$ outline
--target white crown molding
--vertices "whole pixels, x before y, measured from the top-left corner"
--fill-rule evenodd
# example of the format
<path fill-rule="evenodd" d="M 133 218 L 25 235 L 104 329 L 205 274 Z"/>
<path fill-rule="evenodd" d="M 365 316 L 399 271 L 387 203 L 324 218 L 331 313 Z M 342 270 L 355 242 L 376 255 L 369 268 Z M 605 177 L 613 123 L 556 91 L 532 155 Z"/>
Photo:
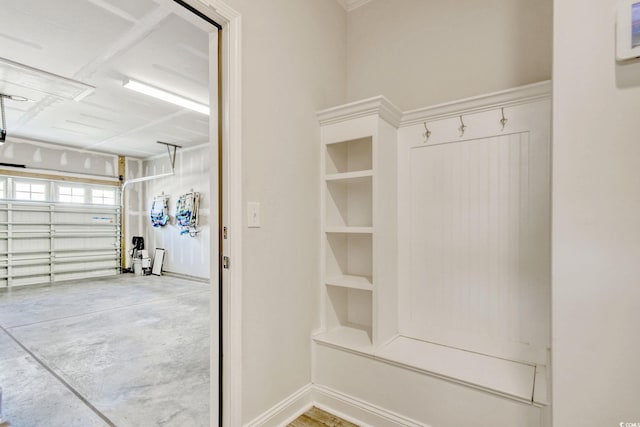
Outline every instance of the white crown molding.
<path fill-rule="evenodd" d="M 402 117 L 402 111 L 382 95 L 323 110 L 318 112 L 317 115 L 321 125 L 331 124 L 372 115 L 378 115 L 395 127 L 399 127 Z"/>
<path fill-rule="evenodd" d="M 492 93 L 408 111 L 404 113 L 390 101 L 382 95 L 322 110 L 317 113 L 320 124 L 324 125 L 341 122 L 372 115 L 378 115 L 396 128 L 414 125 L 420 123 L 439 120 L 491 110 L 534 102 L 538 100 L 550 98 L 552 85 L 550 80 Z"/>
<path fill-rule="evenodd" d="M 373 0 L 335 0 L 348 12 L 349 12 L 358 8 L 368 3 Z"/>
<path fill-rule="evenodd" d="M 465 115 L 512 106 L 524 104 L 551 97 L 551 93 L 552 85 L 550 80 L 541 82 L 474 97 L 467 98 L 437 105 L 408 111 L 403 113 L 400 126 L 408 126 L 429 121 L 433 121 L 456 117 L 462 114 Z"/>

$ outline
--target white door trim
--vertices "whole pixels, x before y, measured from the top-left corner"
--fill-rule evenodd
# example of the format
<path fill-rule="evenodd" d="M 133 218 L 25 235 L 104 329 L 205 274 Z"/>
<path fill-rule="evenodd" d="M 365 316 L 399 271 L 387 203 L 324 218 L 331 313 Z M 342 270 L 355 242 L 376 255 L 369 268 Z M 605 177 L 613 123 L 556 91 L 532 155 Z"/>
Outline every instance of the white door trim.
<path fill-rule="evenodd" d="M 222 98 L 223 192 L 223 218 L 228 231 L 228 238 L 225 243 L 225 255 L 231 259 L 230 268 L 224 271 L 222 311 L 223 330 L 222 334 L 224 358 L 222 371 L 223 385 L 222 389 L 223 397 L 223 426 L 228 427 L 242 425 L 242 357 L 242 225 L 242 108 L 241 15 L 221 0 L 189 0 L 190 3 L 222 26 L 221 61 L 222 81 L 221 94 Z M 218 426 L 219 411 L 218 404 L 218 350 L 217 333 L 219 326 L 217 313 L 218 303 L 218 275 L 211 277 L 211 306 L 210 327 L 212 339 L 210 343 L 211 353 L 210 426 Z M 217 263 L 218 248 L 212 254 L 211 262 Z M 212 149 L 217 153 L 217 147 L 213 141 Z"/>

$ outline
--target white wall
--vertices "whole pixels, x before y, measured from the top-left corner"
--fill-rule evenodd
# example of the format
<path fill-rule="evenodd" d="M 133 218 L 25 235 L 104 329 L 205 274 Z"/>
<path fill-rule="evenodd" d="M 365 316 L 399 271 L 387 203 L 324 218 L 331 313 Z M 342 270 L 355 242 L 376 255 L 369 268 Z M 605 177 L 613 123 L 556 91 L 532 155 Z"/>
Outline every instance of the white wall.
<path fill-rule="evenodd" d="M 551 74 L 551 54 L 552 0 L 455 0 L 374 0 L 348 14 L 348 100 L 352 101 L 383 94 L 404 111 L 550 79 Z"/>
<path fill-rule="evenodd" d="M 28 169 L 40 169 L 54 172 L 85 174 L 103 176 L 112 178 L 118 176 L 118 156 L 109 154 L 94 152 L 67 147 L 55 144 L 18 138 L 8 136 L 5 144 L 0 145 L 0 162 L 11 164 L 24 165 Z"/>
<path fill-rule="evenodd" d="M 311 381 L 310 332 L 319 324 L 317 303 L 319 268 L 319 125 L 315 114 L 318 110 L 344 102 L 346 63 L 346 13 L 335 0 L 274 0 L 270 1 L 228 0 L 229 5 L 242 14 L 243 108 L 243 199 L 262 203 L 262 228 L 244 228 L 243 247 L 243 400 L 243 422 L 247 422 Z"/>
<path fill-rule="evenodd" d="M 556 0 L 554 4 L 553 187 L 553 269 L 552 295 L 553 409 L 554 427 L 581 426 L 587 427 L 618 426 L 622 422 L 640 422 L 640 364 L 638 360 L 640 345 L 638 330 L 640 307 L 640 143 L 637 124 L 640 112 L 640 62 L 618 65 L 615 61 L 614 27 L 617 0 L 606 0 L 586 3 L 579 0 Z"/>
<path fill-rule="evenodd" d="M 145 246 L 152 255 L 155 248 L 162 248 L 166 250 L 163 266 L 163 270 L 168 272 L 208 279 L 210 275 L 210 262 L 216 258 L 210 256 L 211 249 L 210 230 L 217 231 L 217 223 L 212 228 L 209 222 L 209 196 L 210 192 L 209 177 L 209 157 L 210 148 L 208 144 L 194 148 L 179 150 L 176 156 L 175 175 L 134 185 L 143 187 L 143 206 L 142 213 L 143 235 L 145 239 Z M 200 193 L 199 232 L 196 237 L 181 235 L 175 219 L 175 208 L 179 197 L 192 189 Z M 170 221 L 165 227 L 153 228 L 150 219 L 150 211 L 154 196 L 163 193 L 170 196 L 168 202 Z M 165 154 L 143 162 L 143 177 L 170 172 L 169 157 Z"/>

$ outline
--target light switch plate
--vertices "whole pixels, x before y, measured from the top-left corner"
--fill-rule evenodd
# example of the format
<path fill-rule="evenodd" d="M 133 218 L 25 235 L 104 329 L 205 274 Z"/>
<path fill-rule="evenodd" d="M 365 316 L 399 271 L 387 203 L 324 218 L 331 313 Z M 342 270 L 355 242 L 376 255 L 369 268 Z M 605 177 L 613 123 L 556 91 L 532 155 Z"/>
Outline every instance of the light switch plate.
<path fill-rule="evenodd" d="M 256 202 L 248 202 L 247 213 L 247 222 L 249 228 L 260 228 L 260 203 Z"/>

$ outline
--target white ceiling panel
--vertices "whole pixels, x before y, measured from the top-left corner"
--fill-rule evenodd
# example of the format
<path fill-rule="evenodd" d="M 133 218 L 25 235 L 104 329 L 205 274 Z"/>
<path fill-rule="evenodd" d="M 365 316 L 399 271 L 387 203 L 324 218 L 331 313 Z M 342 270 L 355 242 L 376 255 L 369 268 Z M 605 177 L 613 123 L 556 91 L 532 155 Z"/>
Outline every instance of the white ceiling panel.
<path fill-rule="evenodd" d="M 113 69 L 130 78 L 155 87 L 166 90 L 204 104 L 209 104 L 208 89 L 208 35 L 176 15 L 170 14 L 150 36 L 145 38 L 112 62 Z"/>
<path fill-rule="evenodd" d="M 102 8 L 106 11 L 131 22 L 136 22 L 140 20 L 151 10 L 157 7 L 157 2 L 153 0 L 138 0 L 134 1 L 128 0 L 86 0 L 98 7 Z"/>
<path fill-rule="evenodd" d="M 25 96 L 36 101 L 25 103 L 6 101 L 7 131 L 10 135 L 117 154 L 144 157 L 164 152 L 165 148 L 154 141 L 161 140 L 189 147 L 208 141 L 208 117 L 127 89 L 121 86 L 126 79 L 134 79 L 208 105 L 208 33 L 216 28 L 182 9 L 170 0 L 0 0 L 3 22 L 0 32 L 0 57 L 96 87 L 93 92 L 78 102 L 20 87 L 18 78 L 0 80 L 0 92 Z"/>
<path fill-rule="evenodd" d="M 127 31 L 134 24 L 110 13 L 85 0 L 58 0 L 54 1 L 32 0 L 0 0 L 3 22 L 0 28 L 0 37 L 8 42 L 0 44 L 0 56 L 21 63 L 71 78 L 82 66 L 91 61 L 113 39 L 113 35 Z"/>

